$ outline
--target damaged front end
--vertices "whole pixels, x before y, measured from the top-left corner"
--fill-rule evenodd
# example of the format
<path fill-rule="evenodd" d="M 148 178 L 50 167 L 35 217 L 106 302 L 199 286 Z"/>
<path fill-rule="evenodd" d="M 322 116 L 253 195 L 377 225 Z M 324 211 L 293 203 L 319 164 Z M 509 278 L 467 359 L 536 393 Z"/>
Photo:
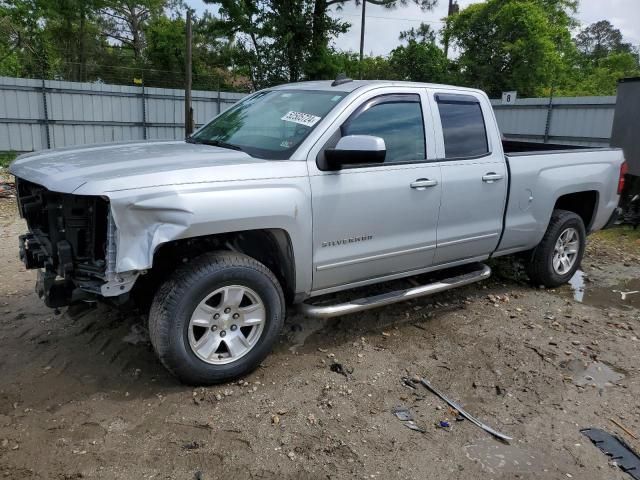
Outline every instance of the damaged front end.
<path fill-rule="evenodd" d="M 37 293 L 47 306 L 54 308 L 101 296 L 116 296 L 129 291 L 135 278 L 125 278 L 115 273 L 116 255 L 116 227 L 112 217 L 108 200 L 103 197 L 67 194 L 49 191 L 45 187 L 17 178 L 18 203 L 20 214 L 27 222 L 29 233 L 20 236 L 20 257 L 27 269 L 38 269 Z"/>

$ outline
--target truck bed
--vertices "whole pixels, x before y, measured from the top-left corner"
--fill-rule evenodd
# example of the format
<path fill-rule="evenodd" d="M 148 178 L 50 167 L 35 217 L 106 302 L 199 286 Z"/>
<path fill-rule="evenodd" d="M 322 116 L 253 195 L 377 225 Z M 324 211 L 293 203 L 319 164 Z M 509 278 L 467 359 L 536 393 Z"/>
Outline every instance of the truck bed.
<path fill-rule="evenodd" d="M 551 214 L 558 199 L 576 192 L 582 192 L 574 211 L 585 209 L 585 215 L 590 217 L 585 223 L 588 230 L 598 230 L 604 226 L 617 205 L 618 199 L 616 189 L 623 157 L 622 150 L 614 148 L 587 148 L 562 146 L 562 149 L 549 149 L 549 144 L 538 144 L 528 143 L 529 147 L 542 146 L 536 150 L 529 150 L 510 153 L 505 147 L 505 154 L 509 171 L 509 192 L 504 222 L 504 232 L 496 255 L 510 254 L 532 248 L 540 242 L 546 230 Z M 515 142 L 515 147 L 521 148 L 528 142 Z"/>

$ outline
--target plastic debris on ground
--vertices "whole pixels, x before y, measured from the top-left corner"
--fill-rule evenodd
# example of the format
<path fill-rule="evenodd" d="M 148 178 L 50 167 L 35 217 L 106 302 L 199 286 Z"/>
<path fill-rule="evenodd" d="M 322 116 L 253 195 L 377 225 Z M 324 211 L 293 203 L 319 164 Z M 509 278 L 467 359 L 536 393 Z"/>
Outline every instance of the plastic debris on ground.
<path fill-rule="evenodd" d="M 421 433 L 426 433 L 426 430 L 418 425 L 414 420 L 413 414 L 408 408 L 401 406 L 397 406 L 392 409 L 392 413 L 402 422 L 404 426 L 412 430 L 417 431 Z"/>
<path fill-rule="evenodd" d="M 594 428 L 581 429 L 581 433 L 588 437 L 594 444 L 598 448 L 604 453 L 611 458 L 620 469 L 627 473 L 636 480 L 640 480 L 640 456 L 628 445 L 620 438 L 600 429 Z"/>
<path fill-rule="evenodd" d="M 0 182 L 0 198 L 15 198 L 16 195 L 15 184 L 6 182 Z"/>
<path fill-rule="evenodd" d="M 420 383 L 427 389 L 436 395 L 448 404 L 453 409 L 457 411 L 460 415 L 496 438 L 504 442 L 509 442 L 512 438 L 494 429 L 483 423 L 466 411 L 458 404 L 449 398 L 434 386 L 425 378 L 421 378 Z M 402 380 L 405 385 L 411 385 L 415 383 L 414 380 L 403 377 Z"/>

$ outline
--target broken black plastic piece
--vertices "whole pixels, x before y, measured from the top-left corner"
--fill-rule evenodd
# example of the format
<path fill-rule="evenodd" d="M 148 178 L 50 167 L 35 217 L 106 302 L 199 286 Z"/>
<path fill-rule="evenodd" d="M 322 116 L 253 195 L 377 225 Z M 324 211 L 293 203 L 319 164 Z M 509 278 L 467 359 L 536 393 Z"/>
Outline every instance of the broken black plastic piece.
<path fill-rule="evenodd" d="M 353 368 L 346 368 L 343 364 L 336 362 L 335 362 L 330 365 L 330 369 L 331 371 L 342 375 L 346 377 L 347 378 L 349 378 L 349 375 L 353 373 Z"/>
<path fill-rule="evenodd" d="M 412 380 L 407 377 L 402 377 L 401 379 L 404 385 L 414 390 L 416 390 L 417 389 L 415 384 Z"/>
<path fill-rule="evenodd" d="M 627 445 L 623 440 L 616 436 L 608 433 L 600 429 L 594 428 L 588 428 L 580 430 L 582 434 L 588 437 L 594 444 L 598 448 L 615 462 L 621 470 L 629 474 L 634 480 L 640 480 L 640 456 Z"/>

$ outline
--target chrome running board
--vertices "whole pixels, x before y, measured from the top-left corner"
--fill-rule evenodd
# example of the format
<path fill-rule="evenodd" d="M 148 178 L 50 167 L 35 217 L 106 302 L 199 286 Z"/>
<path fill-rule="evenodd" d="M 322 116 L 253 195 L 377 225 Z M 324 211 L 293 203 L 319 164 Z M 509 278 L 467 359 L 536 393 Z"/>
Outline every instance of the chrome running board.
<path fill-rule="evenodd" d="M 302 313 L 307 316 L 317 318 L 328 318 L 358 312 L 437 293 L 471 284 L 488 278 L 491 274 L 491 270 L 489 266 L 481 264 L 480 268 L 469 273 L 463 274 L 425 285 L 357 299 L 345 303 L 330 305 L 314 305 L 306 303 L 300 304 L 299 308 Z"/>

